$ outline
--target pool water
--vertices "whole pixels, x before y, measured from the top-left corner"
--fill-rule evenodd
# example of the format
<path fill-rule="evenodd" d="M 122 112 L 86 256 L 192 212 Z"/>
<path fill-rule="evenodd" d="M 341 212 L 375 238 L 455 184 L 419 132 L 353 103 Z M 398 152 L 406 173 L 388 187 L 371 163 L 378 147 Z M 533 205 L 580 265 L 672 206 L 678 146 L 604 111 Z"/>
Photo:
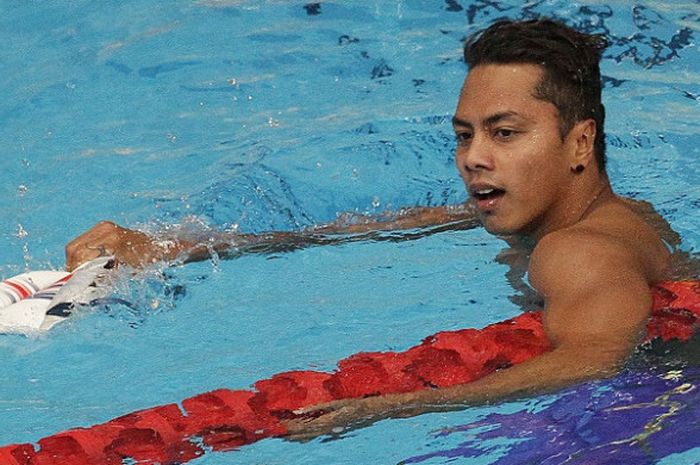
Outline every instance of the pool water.
<path fill-rule="evenodd" d="M 211 228 L 256 232 L 295 229 L 334 220 L 339 213 L 375 214 L 407 206 L 455 204 L 466 198 L 455 168 L 450 120 L 465 71 L 461 57 L 462 39 L 498 18 L 557 17 L 588 32 L 606 33 L 612 41 L 603 61 L 610 177 L 617 192 L 652 202 L 682 238 L 680 249 L 695 255 L 700 248 L 700 63 L 696 43 L 700 30 L 700 3 L 689 1 L 644 2 L 608 1 L 366 1 L 318 2 L 204 0 L 95 2 L 77 1 L 7 4 L 0 20 L 3 102 L 0 106 L 1 193 L 0 278 L 31 269 L 62 268 L 64 244 L 103 218 L 153 232 L 177 226 L 203 236 Z M 401 350 L 440 330 L 482 326 L 518 314 L 505 266 L 493 260 L 505 245 L 480 229 L 440 233 L 412 241 L 362 242 L 147 270 L 135 276 L 121 271 L 113 296 L 131 303 L 89 308 L 43 337 L 0 336 L 0 363 L 4 370 L 0 398 L 0 444 L 32 441 L 68 428 L 100 423 L 130 411 L 179 400 L 217 387 L 246 388 L 258 379 L 289 369 L 333 369 L 337 360 L 357 351 Z M 331 441 L 320 439 L 305 444 L 270 439 L 229 453 L 208 453 L 193 464 L 519 463 L 700 463 L 697 414 L 698 350 L 692 346 L 659 348 L 660 356 L 640 362 L 613 380 L 575 387 L 557 395 L 379 423 Z M 603 424 L 625 425 L 614 432 Z"/>

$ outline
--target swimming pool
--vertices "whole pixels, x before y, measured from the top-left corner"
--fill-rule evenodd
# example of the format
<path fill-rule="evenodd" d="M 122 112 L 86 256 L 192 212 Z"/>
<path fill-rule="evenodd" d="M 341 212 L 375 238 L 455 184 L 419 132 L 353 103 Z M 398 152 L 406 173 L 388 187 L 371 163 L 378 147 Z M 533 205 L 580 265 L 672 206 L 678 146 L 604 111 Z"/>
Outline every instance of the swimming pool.
<path fill-rule="evenodd" d="M 453 166 L 450 118 L 465 70 L 461 58 L 461 39 L 500 16 L 555 15 L 592 32 L 607 32 L 614 39 L 603 65 L 611 178 L 619 193 L 652 201 L 683 237 L 682 250 L 696 252 L 700 248 L 698 170 L 700 79 L 695 39 L 700 23 L 699 3 L 557 2 L 436 2 L 404 1 L 292 3 L 281 1 L 175 1 L 164 5 L 135 1 L 99 5 L 79 1 L 10 7 L 2 21 L 5 100 L 1 108 L 3 192 L 0 269 L 3 277 L 31 268 L 62 267 L 64 243 L 104 217 L 155 231 L 167 224 L 186 223 L 197 232 L 213 226 L 257 232 L 272 229 L 293 229 L 334 219 L 338 212 L 375 213 L 408 205 L 457 203 L 466 196 Z M 338 359 L 360 350 L 404 349 L 437 330 L 484 325 L 519 313 L 503 266 L 493 261 L 503 244 L 480 230 L 438 234 L 415 241 L 360 243 L 189 265 L 136 277 L 123 276 L 114 293 L 134 306 L 114 305 L 87 312 L 41 338 L 1 336 L 0 355 L 5 374 L 0 396 L 0 444 L 31 441 L 71 427 L 101 422 L 129 411 L 174 401 L 218 387 L 246 387 L 256 380 L 287 369 L 331 369 Z M 689 436 L 674 447 L 644 449 L 648 463 L 695 463 L 700 459 L 694 418 L 695 392 L 670 392 L 684 382 L 696 386 L 697 373 L 684 365 L 698 358 L 689 356 L 609 382 L 584 386 L 577 395 L 583 406 L 566 415 L 545 415 L 569 394 L 402 420 L 385 421 L 337 440 L 298 444 L 270 439 L 230 454 L 209 453 L 195 463 L 447 463 L 519 463 L 525 445 L 545 442 L 542 430 L 573 432 L 599 431 L 589 426 L 635 397 L 635 386 L 667 378 L 669 394 L 684 410 L 663 423 L 657 438 Z M 624 448 L 592 432 L 578 448 Z M 630 438 L 663 413 L 651 407 L 640 424 L 630 421 Z M 475 434 L 473 424 L 496 431 L 489 439 Z M 527 413 L 543 413 L 534 423 L 522 418 Z M 511 434 L 492 425 L 514 424 Z M 550 464 L 566 459 L 550 452 Z"/>

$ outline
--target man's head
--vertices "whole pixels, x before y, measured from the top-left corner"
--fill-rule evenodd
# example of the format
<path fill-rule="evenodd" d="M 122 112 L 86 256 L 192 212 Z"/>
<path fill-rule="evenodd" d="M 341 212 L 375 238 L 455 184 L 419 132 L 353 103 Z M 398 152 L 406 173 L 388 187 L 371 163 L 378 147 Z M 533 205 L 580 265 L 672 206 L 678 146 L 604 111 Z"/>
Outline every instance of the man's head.
<path fill-rule="evenodd" d="M 607 180 L 604 168 L 603 109 L 600 100 L 599 60 L 604 41 L 577 32 L 552 21 L 498 22 L 469 41 L 464 51 L 470 68 L 459 98 L 453 122 L 458 143 L 455 158 L 457 166 L 478 209 L 485 229 L 497 234 L 537 237 L 580 220 L 582 211 Z"/>
<path fill-rule="evenodd" d="M 552 103 L 559 111 L 559 129 L 561 137 L 565 137 L 577 122 L 592 118 L 597 125 L 594 146 L 595 156 L 599 171 L 604 172 L 606 160 L 605 154 L 604 127 L 605 110 L 601 102 L 601 82 L 599 66 L 601 54 L 607 43 L 602 36 L 580 33 L 562 24 L 549 20 L 534 20 L 524 22 L 500 21 L 472 37 L 464 47 L 464 56 L 470 70 L 480 65 L 495 64 L 530 64 L 540 66 L 543 70 L 543 76 L 535 91 L 535 97 Z"/>

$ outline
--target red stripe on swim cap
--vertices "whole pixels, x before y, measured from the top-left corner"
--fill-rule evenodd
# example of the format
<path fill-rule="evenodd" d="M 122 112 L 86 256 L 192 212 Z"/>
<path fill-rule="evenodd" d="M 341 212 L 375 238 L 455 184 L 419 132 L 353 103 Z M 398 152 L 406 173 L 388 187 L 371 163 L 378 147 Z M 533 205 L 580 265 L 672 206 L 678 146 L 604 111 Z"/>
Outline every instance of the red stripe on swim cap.
<path fill-rule="evenodd" d="M 6 284 L 16 290 L 20 296 L 21 299 L 24 299 L 28 297 L 32 294 L 31 290 L 28 289 L 22 285 L 8 280 L 8 281 L 3 282 Z"/>

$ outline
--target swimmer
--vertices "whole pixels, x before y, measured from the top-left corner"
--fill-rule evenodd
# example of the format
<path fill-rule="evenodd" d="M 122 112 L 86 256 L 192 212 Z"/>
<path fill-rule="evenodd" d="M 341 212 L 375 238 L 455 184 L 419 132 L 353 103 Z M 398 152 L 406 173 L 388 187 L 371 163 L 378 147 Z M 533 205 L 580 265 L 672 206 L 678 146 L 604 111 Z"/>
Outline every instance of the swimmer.
<path fill-rule="evenodd" d="M 604 120 L 599 63 L 605 40 L 599 36 L 583 34 L 550 19 L 524 22 L 499 21 L 468 40 L 463 53 L 469 68 L 452 121 L 457 140 L 456 163 L 471 200 L 461 207 L 413 208 L 389 219 L 327 225 L 296 233 L 273 233 L 256 236 L 224 234 L 210 241 L 209 248 L 178 240 L 164 245 L 157 238 L 107 222 L 101 223 L 66 246 L 68 269 L 106 253 L 122 262 L 137 266 L 160 260 L 205 258 L 210 251 L 238 253 L 293 249 L 307 245 L 333 243 L 333 234 L 356 234 L 360 238 L 377 230 L 408 228 L 469 228 L 481 224 L 491 233 L 503 237 L 528 260 L 527 273 L 531 285 L 544 302 L 546 330 L 554 350 L 466 385 L 407 393 L 339 401 L 305 410 L 305 419 L 289 420 L 290 438 L 303 439 L 369 423 L 383 418 L 409 416 L 431 411 L 447 410 L 529 394 L 555 391 L 578 382 L 611 376 L 619 370 L 642 337 L 651 306 L 650 285 L 669 276 L 672 256 L 658 232 L 639 214 L 637 206 L 613 193 L 606 171 Z M 312 415 L 318 408 L 328 413 Z"/>

